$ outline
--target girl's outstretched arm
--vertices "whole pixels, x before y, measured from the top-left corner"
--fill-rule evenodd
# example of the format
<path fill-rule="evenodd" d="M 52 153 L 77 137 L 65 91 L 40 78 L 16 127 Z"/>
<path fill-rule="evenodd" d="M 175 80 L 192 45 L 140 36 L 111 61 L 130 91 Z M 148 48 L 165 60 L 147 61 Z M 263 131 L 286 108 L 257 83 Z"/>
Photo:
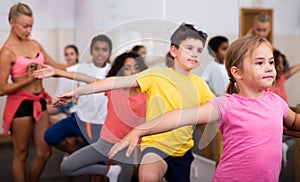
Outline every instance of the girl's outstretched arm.
<path fill-rule="evenodd" d="M 128 146 L 129 146 L 126 155 L 129 157 L 137 144 L 139 138 L 143 136 L 160 133 L 172 130 L 179 127 L 187 125 L 201 124 L 210 122 L 217 121 L 220 117 L 218 112 L 212 104 L 209 102 L 197 107 L 173 110 L 166 113 L 162 115 L 151 121 L 142 124 L 135 128 L 119 142 L 115 144 L 112 148 L 109 153 L 109 158 L 113 158 L 119 151 Z"/>
<path fill-rule="evenodd" d="M 82 95 L 86 95 L 103 92 L 111 90 L 124 88 L 137 87 L 139 86 L 134 75 L 130 76 L 112 77 L 110 77 L 106 78 L 87 85 L 81 86 L 74 89 L 58 96 L 56 100 L 53 104 L 54 105 L 63 105 L 69 102 L 71 102 L 73 97 L 77 98 L 78 97 Z"/>
<path fill-rule="evenodd" d="M 298 64 L 291 67 L 291 68 L 287 70 L 285 74 L 286 74 L 286 79 L 290 78 L 291 77 L 299 71 L 300 71 L 300 64 Z"/>

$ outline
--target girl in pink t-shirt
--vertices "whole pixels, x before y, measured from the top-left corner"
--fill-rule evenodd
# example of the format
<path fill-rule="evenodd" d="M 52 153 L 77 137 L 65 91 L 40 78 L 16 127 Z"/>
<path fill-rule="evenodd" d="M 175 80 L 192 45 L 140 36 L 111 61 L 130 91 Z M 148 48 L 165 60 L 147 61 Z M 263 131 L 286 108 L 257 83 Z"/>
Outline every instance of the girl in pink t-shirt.
<path fill-rule="evenodd" d="M 300 117 L 290 109 L 285 101 L 275 94 L 266 90 L 271 87 L 276 75 L 275 65 L 272 50 L 271 44 L 266 40 L 257 36 L 241 38 L 232 43 L 226 54 L 225 61 L 226 68 L 230 81 L 227 90 L 227 94 L 213 99 L 207 103 L 197 107 L 170 111 L 150 122 L 145 123 L 135 128 L 120 142 L 113 147 L 109 154 L 110 157 L 114 157 L 119 151 L 129 145 L 127 152 L 127 157 L 132 152 L 137 142 L 139 137 L 166 131 L 186 125 L 199 124 L 217 121 L 224 140 L 224 154 L 222 157 L 212 181 L 250 181 L 278 181 L 281 164 L 281 146 L 283 130 L 283 126 L 292 129 L 300 130 Z"/>
<path fill-rule="evenodd" d="M 270 91 L 275 93 L 278 95 L 287 102 L 288 102 L 286 92 L 285 85 L 285 81 L 291 77 L 299 71 L 300 71 L 300 64 L 295 65 L 291 67 L 290 68 L 288 62 L 286 59 L 285 55 L 280 52 L 281 51 L 275 50 L 274 49 L 273 55 L 274 53 L 274 57 L 276 68 L 277 74 L 276 79 L 274 82 L 273 87 L 270 88 Z"/>

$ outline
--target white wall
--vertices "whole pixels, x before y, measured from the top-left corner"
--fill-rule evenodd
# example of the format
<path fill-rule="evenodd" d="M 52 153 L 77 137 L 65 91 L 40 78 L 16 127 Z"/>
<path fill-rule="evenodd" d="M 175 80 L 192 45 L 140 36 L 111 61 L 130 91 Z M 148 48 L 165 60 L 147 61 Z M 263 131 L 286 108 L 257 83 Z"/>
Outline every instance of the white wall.
<path fill-rule="evenodd" d="M 203 1 L 191 0 L 187 1 L 173 0 L 155 0 L 151 1 L 143 0 L 133 0 L 127 1 L 117 0 L 113 1 L 109 0 L 88 0 L 87 3 L 80 1 L 77 11 L 87 13 L 80 13 L 81 16 L 75 20 L 75 25 L 88 25 L 89 28 L 82 26 L 77 26 L 75 36 L 81 46 L 87 48 L 90 44 L 85 40 L 90 40 L 92 36 L 98 33 L 106 33 L 112 38 L 114 45 L 114 53 L 112 57 L 118 55 L 121 51 L 130 49 L 135 44 L 143 43 L 147 46 L 150 57 L 147 61 L 150 62 L 158 59 L 162 60 L 169 46 L 169 39 L 170 35 L 177 26 L 184 21 L 191 22 L 208 33 L 210 37 L 216 35 L 224 35 L 228 37 L 231 42 L 238 38 L 239 32 L 239 16 L 240 8 L 244 7 L 251 8 L 272 8 L 274 17 L 273 31 L 274 35 L 274 45 L 284 53 L 285 53 L 291 65 L 300 63 L 299 57 L 300 53 L 298 50 L 300 35 L 300 0 L 294 0 L 285 1 L 277 0 L 235 0 L 227 1 L 219 0 Z M 300 78 L 300 72 L 286 82 L 286 87 L 288 96 L 289 104 L 294 105 L 300 103 L 300 98 L 298 94 L 300 90 L 300 86 L 297 82 Z M 203 57 L 203 65 L 205 65 L 210 58 L 205 49 Z M 202 71 L 201 66 L 194 72 L 198 73 Z"/>
<path fill-rule="evenodd" d="M 290 0 L 286 1 L 278 0 L 232 0 L 228 1 L 220 0 L 212 0 L 208 1 L 200 0 L 188 0 L 184 1 L 178 0 L 89 0 L 23 0 L 33 9 L 35 21 L 32 38 L 37 39 L 54 59 L 60 62 L 64 62 L 63 53 L 63 47 L 67 44 L 74 43 L 78 46 L 81 53 L 81 57 L 80 61 L 85 61 L 90 60 L 89 51 L 90 40 L 97 34 L 104 33 L 110 36 L 114 45 L 113 58 L 122 51 L 130 49 L 135 44 L 145 44 L 148 49 L 149 55 L 148 62 L 162 60 L 169 47 L 169 39 L 170 35 L 176 27 L 184 21 L 192 23 L 208 33 L 210 37 L 216 35 L 226 35 L 232 43 L 239 35 L 239 15 L 240 7 L 269 8 L 274 8 L 274 23 L 273 28 L 275 45 L 285 53 L 291 65 L 300 63 L 299 57 L 300 57 L 299 45 L 300 39 L 300 0 Z M 7 16 L 10 6 L 18 1 L 15 0 L 0 0 L 0 45 L 2 45 L 9 33 L 10 28 L 8 23 Z M 290 105 L 295 105 L 300 102 L 300 98 L 297 93 L 300 93 L 300 84 L 299 86 L 300 73 L 297 73 L 294 77 L 287 81 L 286 86 Z M 48 79 L 46 82 L 46 88 L 51 94 L 55 93 L 56 79 Z M 2 119 L 2 113 L 5 97 L 0 98 L 0 116 Z M 203 57 L 203 64 L 205 64 L 210 58 L 205 50 Z M 201 72 L 201 66 L 196 72 Z"/>

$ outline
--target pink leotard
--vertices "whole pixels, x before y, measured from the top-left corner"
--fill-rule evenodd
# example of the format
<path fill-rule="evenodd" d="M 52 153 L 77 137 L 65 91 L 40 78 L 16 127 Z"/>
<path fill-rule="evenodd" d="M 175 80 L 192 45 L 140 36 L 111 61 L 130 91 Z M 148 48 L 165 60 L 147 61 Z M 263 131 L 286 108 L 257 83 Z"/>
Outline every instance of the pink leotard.
<path fill-rule="evenodd" d="M 27 74 L 27 69 L 28 65 L 32 64 L 33 63 L 40 64 L 44 63 L 44 56 L 40 50 L 40 48 L 32 41 L 31 41 L 32 43 L 38 50 L 37 56 L 34 58 L 30 58 L 22 56 L 16 55 L 12 49 L 7 45 L 3 45 L 15 54 L 16 58 L 16 60 L 14 64 L 11 69 L 11 76 L 14 77 L 22 76 Z"/>

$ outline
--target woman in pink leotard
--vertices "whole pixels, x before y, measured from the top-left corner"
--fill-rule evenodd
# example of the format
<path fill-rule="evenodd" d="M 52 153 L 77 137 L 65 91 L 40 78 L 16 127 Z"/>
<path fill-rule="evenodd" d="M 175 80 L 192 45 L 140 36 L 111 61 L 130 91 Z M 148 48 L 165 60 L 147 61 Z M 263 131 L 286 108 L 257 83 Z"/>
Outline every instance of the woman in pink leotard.
<path fill-rule="evenodd" d="M 6 105 L 3 116 L 3 126 L 5 135 L 10 133 L 14 148 L 14 154 L 12 164 L 12 169 L 14 181 L 28 181 L 33 182 L 38 181 L 47 161 L 51 154 L 51 150 L 44 140 L 43 136 L 45 131 L 49 126 L 50 122 L 49 117 L 46 111 L 46 102 L 50 102 L 50 97 L 44 90 L 41 79 L 37 79 L 32 76 L 32 72 L 36 69 L 38 69 L 38 65 L 42 63 L 51 65 L 51 66 L 62 69 L 66 68 L 66 65 L 57 64 L 45 51 L 41 45 L 36 41 L 30 38 L 33 24 L 33 17 L 31 9 L 25 4 L 21 3 L 17 3 L 10 8 L 8 20 L 11 27 L 10 33 L 0 52 L 0 96 L 7 95 Z M 25 166 L 27 157 L 29 150 L 29 145 L 32 136 L 35 147 L 35 155 L 30 165 L 29 173 L 27 176 Z M 12 82 L 8 82 L 9 75 L 11 74 Z"/>

